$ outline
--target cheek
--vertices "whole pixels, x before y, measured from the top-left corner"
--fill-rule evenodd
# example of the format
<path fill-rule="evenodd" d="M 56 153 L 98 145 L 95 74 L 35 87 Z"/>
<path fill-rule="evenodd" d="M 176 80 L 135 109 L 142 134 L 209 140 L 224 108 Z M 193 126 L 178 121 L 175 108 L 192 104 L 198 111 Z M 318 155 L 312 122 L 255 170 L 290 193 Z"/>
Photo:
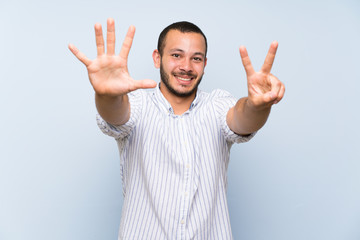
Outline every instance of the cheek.
<path fill-rule="evenodd" d="M 166 71 L 170 73 L 171 72 L 175 70 L 176 70 L 176 68 L 178 64 L 177 65 L 176 61 L 168 60 L 170 59 L 164 59 L 163 66 L 163 67 Z"/>
<path fill-rule="evenodd" d="M 179 62 L 173 59 L 170 59 L 167 63 L 168 67 L 171 69 L 176 68 L 179 64 L 177 63 Z"/>
<path fill-rule="evenodd" d="M 200 64 L 196 66 L 195 69 L 198 74 L 201 75 L 204 73 L 204 65 L 202 64 Z"/>

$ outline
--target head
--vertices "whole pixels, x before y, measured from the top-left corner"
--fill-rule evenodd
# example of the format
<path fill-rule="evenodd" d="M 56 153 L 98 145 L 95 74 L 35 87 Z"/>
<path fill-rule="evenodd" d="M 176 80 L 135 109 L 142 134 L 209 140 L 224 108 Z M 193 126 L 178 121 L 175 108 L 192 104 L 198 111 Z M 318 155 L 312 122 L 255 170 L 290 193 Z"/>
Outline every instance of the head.
<path fill-rule="evenodd" d="M 172 30 L 176 30 L 182 33 L 197 33 L 202 35 L 205 41 L 205 56 L 206 58 L 207 50 L 207 39 L 205 35 L 201 30 L 199 27 L 192 23 L 186 21 L 182 21 L 180 22 L 176 22 L 166 27 L 160 34 L 158 40 L 157 49 L 162 57 L 164 47 L 166 43 L 166 37 L 169 31 Z"/>
<path fill-rule="evenodd" d="M 206 37 L 200 29 L 194 24 L 187 22 L 178 22 L 170 25 L 161 32 L 158 42 L 158 48 L 153 52 L 154 63 L 157 68 L 160 68 L 160 72 L 162 84 L 160 88 L 167 88 L 160 90 L 165 90 L 178 97 L 186 97 L 194 95 L 201 80 L 204 73 L 204 68 L 206 65 L 207 43 Z"/>

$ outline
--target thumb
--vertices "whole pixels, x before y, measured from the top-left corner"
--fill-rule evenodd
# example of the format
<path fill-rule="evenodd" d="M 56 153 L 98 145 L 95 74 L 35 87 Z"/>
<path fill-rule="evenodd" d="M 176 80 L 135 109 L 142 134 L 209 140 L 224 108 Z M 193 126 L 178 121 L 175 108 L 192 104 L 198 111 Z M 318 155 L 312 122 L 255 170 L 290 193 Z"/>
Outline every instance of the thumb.
<path fill-rule="evenodd" d="M 141 80 L 136 80 L 134 85 L 135 89 L 140 89 L 155 88 L 157 86 L 157 82 L 153 80 L 149 79 L 145 79 Z"/>

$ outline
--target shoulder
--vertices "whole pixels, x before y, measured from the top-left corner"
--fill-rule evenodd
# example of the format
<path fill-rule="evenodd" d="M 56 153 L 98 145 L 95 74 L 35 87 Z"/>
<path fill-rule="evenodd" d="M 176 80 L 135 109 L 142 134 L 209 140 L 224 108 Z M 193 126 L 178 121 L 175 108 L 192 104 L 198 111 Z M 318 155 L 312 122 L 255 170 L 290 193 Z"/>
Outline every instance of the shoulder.
<path fill-rule="evenodd" d="M 228 91 L 221 89 L 217 89 L 213 90 L 210 94 L 213 98 L 220 97 L 233 97 Z"/>
<path fill-rule="evenodd" d="M 198 91 L 197 96 L 194 102 L 197 106 L 198 103 L 201 106 L 206 108 L 206 106 L 211 109 L 220 107 L 221 108 L 228 108 L 233 106 L 236 102 L 236 98 L 227 91 L 225 90 L 219 89 L 215 89 L 210 92 Z"/>
<path fill-rule="evenodd" d="M 128 93 L 128 97 L 131 98 L 142 98 L 146 97 L 147 94 L 145 90 L 141 89 L 138 89 L 134 91 Z"/>
<path fill-rule="evenodd" d="M 198 96 L 202 101 L 206 101 L 206 102 L 220 98 L 233 97 L 228 91 L 221 89 L 215 89 L 210 92 L 206 92 L 199 90 L 198 91 Z"/>
<path fill-rule="evenodd" d="M 236 103 L 236 98 L 231 94 L 227 91 L 222 89 L 215 89 L 209 93 L 207 98 L 208 102 L 217 103 L 226 102 L 231 105 Z"/>
<path fill-rule="evenodd" d="M 128 95 L 131 106 L 144 107 L 150 102 L 150 99 L 152 99 L 154 95 L 155 91 L 151 89 L 149 90 L 139 89 L 128 93 Z"/>

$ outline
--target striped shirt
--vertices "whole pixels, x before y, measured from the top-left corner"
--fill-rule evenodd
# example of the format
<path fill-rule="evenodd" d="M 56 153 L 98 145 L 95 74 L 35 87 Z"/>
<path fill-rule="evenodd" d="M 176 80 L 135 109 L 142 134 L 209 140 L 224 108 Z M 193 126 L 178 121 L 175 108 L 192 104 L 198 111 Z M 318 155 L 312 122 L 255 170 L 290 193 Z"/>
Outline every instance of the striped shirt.
<path fill-rule="evenodd" d="M 227 171 L 230 149 L 233 143 L 245 142 L 252 138 L 254 134 L 244 137 L 238 135 L 231 131 L 226 122 L 226 116 L 229 109 L 236 103 L 236 99 L 223 90 L 215 90 L 210 93 L 206 93 L 199 90 L 188 111 L 180 115 L 175 115 L 171 106 L 157 87 L 154 91 L 137 90 L 128 94 L 131 108 L 130 118 L 128 122 L 121 126 L 113 126 L 107 123 L 98 114 L 97 119 L 100 129 L 106 134 L 115 138 L 117 142 L 120 154 L 120 168 L 123 185 L 123 192 L 124 200 L 119 232 L 119 239 L 133 240 L 142 239 L 156 240 L 169 239 L 217 239 L 232 239 L 226 194 L 227 184 Z"/>

